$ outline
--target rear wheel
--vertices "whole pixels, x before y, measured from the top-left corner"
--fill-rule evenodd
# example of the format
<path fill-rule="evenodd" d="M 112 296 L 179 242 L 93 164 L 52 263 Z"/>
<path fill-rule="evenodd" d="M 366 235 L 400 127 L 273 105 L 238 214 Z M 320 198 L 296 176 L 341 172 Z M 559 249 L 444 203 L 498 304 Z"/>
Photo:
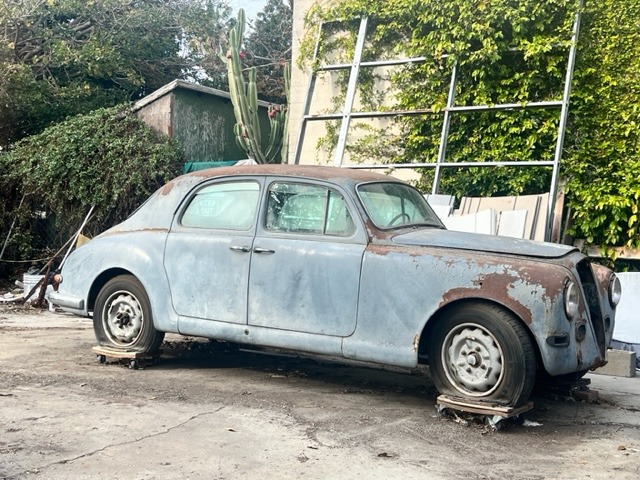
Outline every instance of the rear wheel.
<path fill-rule="evenodd" d="M 428 353 L 431 375 L 438 390 L 444 394 L 460 397 L 469 400 L 516 406 L 526 402 L 533 386 L 535 378 L 536 365 L 534 349 L 526 330 L 512 314 L 496 306 L 484 304 L 474 304 L 455 308 L 449 311 L 445 317 L 439 319 L 432 332 Z"/>
<path fill-rule="evenodd" d="M 153 325 L 153 319 L 149 300 L 144 288 L 136 278 L 130 275 L 122 275 L 109 280 L 100 291 L 96 299 L 93 316 L 94 331 L 99 344 L 105 346 L 127 351 L 136 351 L 148 353 L 158 350 L 164 337 L 164 333 L 156 330 Z"/>

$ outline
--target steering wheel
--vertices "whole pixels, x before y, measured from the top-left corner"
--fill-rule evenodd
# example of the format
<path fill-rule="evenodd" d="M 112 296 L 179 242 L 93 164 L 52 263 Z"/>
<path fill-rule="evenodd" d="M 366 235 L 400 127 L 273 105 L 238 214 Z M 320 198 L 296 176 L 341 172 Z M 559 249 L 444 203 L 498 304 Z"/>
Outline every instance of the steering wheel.
<path fill-rule="evenodd" d="M 397 221 L 401 219 L 406 217 L 406 221 L 410 221 L 410 216 L 406 213 L 400 213 L 394 217 L 388 224 L 387 227 L 390 227 L 396 224 Z"/>

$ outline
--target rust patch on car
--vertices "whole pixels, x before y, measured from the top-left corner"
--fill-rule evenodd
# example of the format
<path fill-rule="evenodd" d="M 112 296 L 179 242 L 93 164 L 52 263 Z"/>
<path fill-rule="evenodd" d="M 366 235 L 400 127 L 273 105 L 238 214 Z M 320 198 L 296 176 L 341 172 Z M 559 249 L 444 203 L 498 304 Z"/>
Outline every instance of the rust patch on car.
<path fill-rule="evenodd" d="M 581 368 L 583 364 L 583 355 L 582 350 L 578 348 L 576 352 L 576 356 L 577 366 L 579 368 Z"/>
<path fill-rule="evenodd" d="M 510 295 L 510 290 L 519 277 L 507 274 L 490 274 L 476 279 L 473 283 L 475 287 L 459 287 L 447 291 L 443 296 L 439 306 L 441 308 L 446 305 L 457 300 L 474 299 L 484 299 L 494 301 L 504 306 L 512 311 L 528 325 L 531 325 L 533 321 L 533 316 L 531 311 L 521 303 Z"/>
<path fill-rule="evenodd" d="M 390 245 L 384 244 L 369 244 L 367 247 L 367 252 L 380 256 L 386 256 L 394 250 Z"/>
<path fill-rule="evenodd" d="M 591 263 L 592 270 L 594 274 L 598 281 L 603 282 L 608 281 L 612 273 L 610 269 L 599 264 Z"/>
<path fill-rule="evenodd" d="M 595 369 L 604 366 L 609 362 L 605 360 L 601 357 L 599 356 L 595 358 L 590 366 L 590 369 Z"/>
<path fill-rule="evenodd" d="M 369 218 L 365 215 L 361 215 L 365 225 L 365 229 L 368 237 L 370 241 L 378 240 L 379 239 L 385 239 L 389 237 L 379 234 L 381 233 L 375 226 Z"/>
<path fill-rule="evenodd" d="M 492 297 L 485 293 L 481 289 L 459 288 L 448 291 L 443 297 L 443 299 L 440 305 L 443 306 L 455 300 L 470 299 L 484 299 L 496 301 L 510 310 L 529 326 L 533 323 L 533 316 L 530 310 L 519 302 L 507 295 L 502 295 L 498 297 Z"/>
<path fill-rule="evenodd" d="M 195 176 L 205 178 L 238 175 L 286 176 L 291 176 L 324 180 L 334 180 L 339 181 L 350 180 L 356 182 L 383 181 L 399 181 L 398 179 L 388 176 L 363 170 L 328 166 L 306 165 L 260 164 L 262 165 L 245 165 L 221 167 L 202 170 L 187 174 L 187 176 Z"/>
<path fill-rule="evenodd" d="M 391 253 L 396 252 L 409 257 L 427 257 L 431 258 L 438 257 L 425 247 L 411 247 L 381 242 L 383 243 L 370 243 L 367 247 L 367 252 L 381 256 L 386 256 Z"/>
<path fill-rule="evenodd" d="M 412 345 L 413 350 L 416 351 L 417 351 L 419 346 L 420 336 L 419 334 L 416 334 L 414 337 Z"/>
<path fill-rule="evenodd" d="M 161 195 L 165 196 L 169 194 L 173 188 L 175 184 L 175 182 L 173 181 L 171 181 L 164 185 L 161 191 Z"/>

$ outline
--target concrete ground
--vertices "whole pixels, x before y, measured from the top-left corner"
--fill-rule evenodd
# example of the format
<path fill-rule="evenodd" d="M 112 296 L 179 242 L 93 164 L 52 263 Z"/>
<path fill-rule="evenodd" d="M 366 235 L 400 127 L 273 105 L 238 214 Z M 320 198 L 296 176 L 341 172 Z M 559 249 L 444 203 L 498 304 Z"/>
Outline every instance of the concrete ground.
<path fill-rule="evenodd" d="M 640 376 L 636 375 L 635 377 L 630 378 L 602 375 L 591 373 L 585 377 L 591 380 L 590 388 L 598 391 L 600 397 L 606 401 L 611 403 L 619 407 L 640 411 Z"/>
<path fill-rule="evenodd" d="M 216 345 L 200 339 L 167 336 L 160 364 L 134 371 L 116 362 L 99 364 L 91 349 L 94 344 L 91 321 L 66 315 L 0 308 L 0 479 L 333 479 L 513 479 L 640 479 L 640 377 L 624 378 L 589 375 L 592 388 L 599 392 L 598 401 L 587 403 L 544 390 L 533 394 L 534 409 L 523 415 L 524 424 L 508 423 L 497 432 L 470 416 L 439 416 L 435 408 L 437 394 L 427 372 L 404 373 L 328 363 L 317 359 L 268 355 L 257 352 L 225 352 Z"/>

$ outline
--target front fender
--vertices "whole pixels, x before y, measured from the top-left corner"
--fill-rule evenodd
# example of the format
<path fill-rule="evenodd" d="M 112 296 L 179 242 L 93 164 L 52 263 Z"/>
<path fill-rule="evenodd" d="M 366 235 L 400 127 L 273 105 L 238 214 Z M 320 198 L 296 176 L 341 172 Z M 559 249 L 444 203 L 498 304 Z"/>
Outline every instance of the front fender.
<path fill-rule="evenodd" d="M 597 342 L 592 329 L 588 328 L 584 339 L 577 341 L 575 327 L 579 324 L 590 324 L 587 310 L 581 308 L 579 318 L 571 323 L 564 312 L 564 286 L 570 280 L 579 283 L 574 266 L 578 258 L 571 255 L 557 259 L 538 259 L 469 251 L 453 251 L 423 247 L 415 248 L 381 245 L 368 248 L 364 258 L 359 299 L 357 327 L 353 335 L 343 340 L 343 351 L 346 357 L 370 360 L 405 366 L 414 366 L 419 358 L 418 345 L 430 340 L 419 338 L 449 305 L 462 301 L 489 301 L 510 311 L 524 323 L 534 341 L 545 369 L 553 376 L 588 369 L 602 361 Z M 391 328 L 395 335 L 387 334 Z"/>

